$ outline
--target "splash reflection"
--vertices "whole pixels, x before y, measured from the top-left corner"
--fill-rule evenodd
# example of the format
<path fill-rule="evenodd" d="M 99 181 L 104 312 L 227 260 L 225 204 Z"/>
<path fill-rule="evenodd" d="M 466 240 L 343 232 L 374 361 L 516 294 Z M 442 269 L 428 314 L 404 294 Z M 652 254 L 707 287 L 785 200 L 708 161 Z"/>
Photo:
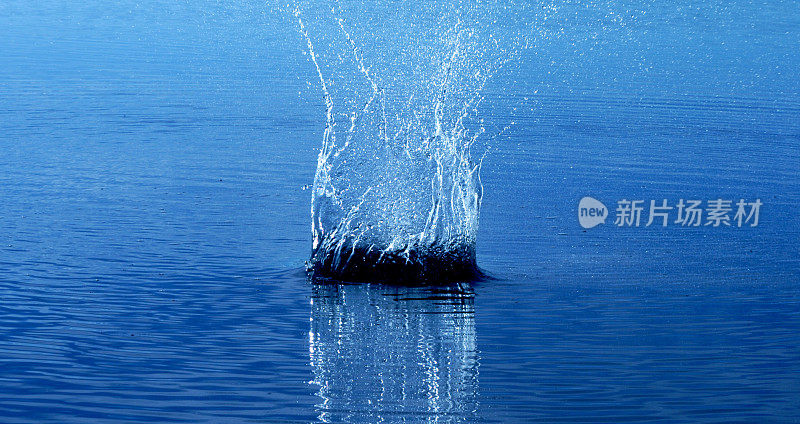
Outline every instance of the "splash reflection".
<path fill-rule="evenodd" d="M 470 286 L 463 284 L 437 288 L 401 287 L 371 284 L 325 284 L 313 286 L 309 341 L 310 359 L 320 400 L 317 409 L 321 422 L 460 422 L 474 418 L 477 406 L 478 368 L 474 314 L 474 295 Z"/>

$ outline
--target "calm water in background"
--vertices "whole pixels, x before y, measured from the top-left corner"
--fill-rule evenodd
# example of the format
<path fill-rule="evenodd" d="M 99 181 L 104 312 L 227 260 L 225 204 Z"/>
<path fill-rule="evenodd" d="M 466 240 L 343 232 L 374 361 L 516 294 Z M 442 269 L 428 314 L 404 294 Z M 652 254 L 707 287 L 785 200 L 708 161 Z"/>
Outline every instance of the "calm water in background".
<path fill-rule="evenodd" d="M 548 25 L 562 35 L 546 37 L 486 88 L 486 125 L 515 125 L 495 141 L 483 167 L 485 193 L 478 250 L 479 262 L 494 280 L 435 288 L 390 287 L 371 284 L 311 285 L 301 270 L 310 250 L 309 191 L 324 123 L 324 106 L 290 11 L 257 1 L 227 5 L 214 2 L 12 2 L 0 4 L 0 293 L 0 422 L 201 421 L 536 421 L 795 422 L 800 416 L 800 97 L 796 79 L 800 71 L 800 6 L 797 2 L 741 3 L 560 4 Z M 618 199 L 762 198 L 761 224 L 754 228 L 615 228 L 610 223 L 585 231 L 577 223 L 577 200 L 588 194 L 612 205 Z"/>

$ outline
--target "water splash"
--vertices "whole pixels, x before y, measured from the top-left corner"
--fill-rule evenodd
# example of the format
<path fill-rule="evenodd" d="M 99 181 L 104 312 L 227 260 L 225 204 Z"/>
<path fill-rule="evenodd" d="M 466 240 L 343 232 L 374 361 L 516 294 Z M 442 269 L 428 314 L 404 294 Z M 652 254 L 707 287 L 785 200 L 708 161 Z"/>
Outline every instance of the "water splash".
<path fill-rule="evenodd" d="M 401 5 L 372 4 L 370 10 L 351 10 L 339 3 L 332 7 L 299 6 L 293 11 L 324 94 L 326 122 L 312 193 L 312 220 L 313 252 L 308 266 L 313 275 L 354 280 L 388 280 L 421 281 L 476 278 L 479 274 L 474 253 L 483 190 L 480 178 L 483 147 L 475 151 L 479 140 L 487 132 L 481 119 L 477 117 L 483 89 L 495 71 L 514 55 L 502 48 L 495 26 L 503 9 L 497 2 L 464 2 L 457 8 L 432 2 L 400 10 Z"/>

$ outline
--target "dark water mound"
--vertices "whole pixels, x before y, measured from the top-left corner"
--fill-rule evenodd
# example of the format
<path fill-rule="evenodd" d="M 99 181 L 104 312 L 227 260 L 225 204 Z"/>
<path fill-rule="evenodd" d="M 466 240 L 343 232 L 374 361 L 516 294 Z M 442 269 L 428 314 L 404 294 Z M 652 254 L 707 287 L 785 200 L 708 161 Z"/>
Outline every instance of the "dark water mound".
<path fill-rule="evenodd" d="M 456 249 L 439 246 L 420 248 L 413 248 L 401 251 L 385 251 L 372 247 L 366 248 L 352 247 L 352 245 L 333 250 L 319 250 L 312 255 L 308 270 L 313 279 L 318 280 L 330 279 L 359 282 L 380 282 L 412 285 L 417 284 L 443 283 L 457 281 L 473 281 L 481 279 L 483 275 L 477 265 L 474 246 L 462 246 Z"/>

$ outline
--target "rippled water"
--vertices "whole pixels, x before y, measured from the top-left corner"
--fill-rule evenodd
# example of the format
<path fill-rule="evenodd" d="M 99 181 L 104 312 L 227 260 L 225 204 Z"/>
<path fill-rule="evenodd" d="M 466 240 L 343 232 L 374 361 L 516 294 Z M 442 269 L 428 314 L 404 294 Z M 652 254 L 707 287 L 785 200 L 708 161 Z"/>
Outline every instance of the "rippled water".
<path fill-rule="evenodd" d="M 486 87 L 483 114 L 491 129 L 514 125 L 494 141 L 483 165 L 484 200 L 477 243 L 477 263 L 493 278 L 469 284 L 412 288 L 372 284 L 311 285 L 302 269 L 310 253 L 309 200 L 326 111 L 291 10 L 253 1 L 229 5 L 208 1 L 185 3 L 133 2 L 72 4 L 10 1 L 0 7 L 0 205 L 0 422 L 245 422 L 249 421 L 408 422 L 623 422 L 795 422 L 800 414 L 800 218 L 800 110 L 797 3 L 603 3 L 547 5 L 548 18 L 506 22 L 506 27 L 539 22 L 534 48 Z M 599 199 L 760 198 L 764 203 L 758 228 L 618 228 L 607 224 L 585 231 L 576 223 L 577 201 L 588 194 Z"/>

